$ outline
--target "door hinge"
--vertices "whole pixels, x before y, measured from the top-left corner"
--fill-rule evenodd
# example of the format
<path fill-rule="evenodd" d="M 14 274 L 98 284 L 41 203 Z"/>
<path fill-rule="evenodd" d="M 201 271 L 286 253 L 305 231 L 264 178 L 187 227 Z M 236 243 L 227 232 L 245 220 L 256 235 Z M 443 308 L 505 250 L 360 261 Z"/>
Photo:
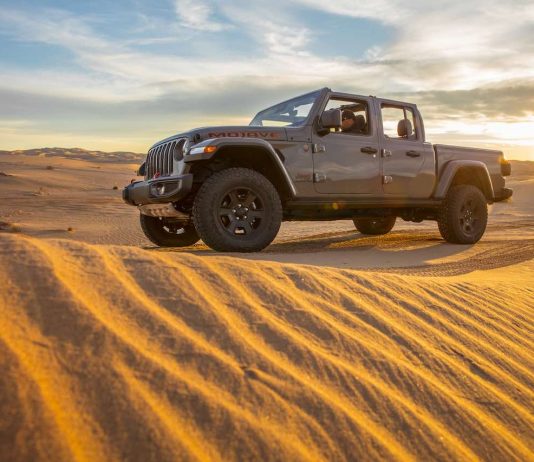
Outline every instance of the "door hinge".
<path fill-rule="evenodd" d="M 327 178 L 325 174 L 321 173 L 314 173 L 314 177 L 313 175 L 314 181 L 315 183 L 324 182 L 325 182 Z"/>
<path fill-rule="evenodd" d="M 383 184 L 387 184 L 392 183 L 393 179 L 393 177 L 389 175 L 384 175 L 383 178 Z"/>
<path fill-rule="evenodd" d="M 312 147 L 312 151 L 313 153 L 317 153 L 326 152 L 326 146 L 321 144 L 313 144 Z"/>

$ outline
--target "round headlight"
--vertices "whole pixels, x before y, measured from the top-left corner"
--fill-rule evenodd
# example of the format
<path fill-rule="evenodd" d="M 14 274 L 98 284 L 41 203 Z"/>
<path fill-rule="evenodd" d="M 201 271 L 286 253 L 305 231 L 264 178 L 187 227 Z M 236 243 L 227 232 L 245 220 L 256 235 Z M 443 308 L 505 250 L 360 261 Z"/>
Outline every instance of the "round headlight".
<path fill-rule="evenodd" d="M 184 159 L 183 158 L 187 144 L 187 140 L 183 139 L 182 139 L 175 144 L 174 149 L 173 156 L 176 161 L 180 161 Z"/>

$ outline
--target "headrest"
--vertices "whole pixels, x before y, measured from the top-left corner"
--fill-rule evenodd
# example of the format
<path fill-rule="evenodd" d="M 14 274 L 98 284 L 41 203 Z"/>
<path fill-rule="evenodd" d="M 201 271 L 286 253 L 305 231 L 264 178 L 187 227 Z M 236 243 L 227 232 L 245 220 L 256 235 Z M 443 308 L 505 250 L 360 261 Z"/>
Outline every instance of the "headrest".
<path fill-rule="evenodd" d="M 366 125 L 366 121 L 364 116 L 360 114 L 355 116 L 353 130 L 361 131 L 365 131 Z"/>
<path fill-rule="evenodd" d="M 412 135 L 413 133 L 413 129 L 410 120 L 406 119 L 403 119 L 398 122 L 397 131 L 399 137 L 406 137 L 406 138 Z"/>
<path fill-rule="evenodd" d="M 342 120 L 353 119 L 355 119 L 355 115 L 351 110 L 345 109 L 342 113 Z"/>

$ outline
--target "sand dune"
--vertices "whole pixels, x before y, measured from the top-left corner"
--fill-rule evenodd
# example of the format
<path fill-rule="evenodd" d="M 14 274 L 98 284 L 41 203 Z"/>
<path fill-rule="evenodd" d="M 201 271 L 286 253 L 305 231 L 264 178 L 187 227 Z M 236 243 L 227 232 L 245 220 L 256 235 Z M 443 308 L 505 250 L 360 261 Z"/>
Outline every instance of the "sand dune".
<path fill-rule="evenodd" d="M 491 205 L 488 232 L 476 246 L 456 246 L 443 242 L 434 223 L 408 224 L 399 222 L 388 236 L 368 237 L 360 235 L 349 220 L 326 223 L 284 223 L 276 241 L 259 254 L 216 254 L 201 243 L 184 249 L 157 249 L 140 232 L 137 210 L 121 203 L 120 188 L 134 177 L 135 155 L 120 153 L 108 158 L 105 153 L 57 148 L 0 154 L 0 461 L 129 460 L 133 461 L 218 460 L 443 460 L 534 461 L 534 162 L 514 162 L 510 185 L 515 191 L 512 201 Z"/>
<path fill-rule="evenodd" d="M 4 151 L 0 150 L 0 155 L 4 155 L 47 158 L 60 158 L 84 160 L 92 162 L 109 163 L 124 163 L 141 162 L 147 154 L 142 154 L 122 151 L 114 152 L 106 152 L 95 150 L 89 150 L 81 148 L 64 148 L 56 147 L 54 148 L 43 148 L 22 150 Z"/>
<path fill-rule="evenodd" d="M 0 452 L 5 460 L 319 460 L 361 459 L 448 460 L 532 460 L 534 456 L 534 355 L 533 260 L 501 269 L 445 277 L 363 272 L 217 257 L 205 258 L 183 253 L 152 252 L 132 247 L 98 246 L 63 240 L 46 240 L 6 235 L 0 237 L 1 260 L 0 271 L 2 312 L 0 342 L 2 369 L 1 386 Z"/>
<path fill-rule="evenodd" d="M 153 247 L 140 230 L 138 210 L 124 204 L 121 198 L 121 188 L 135 177 L 136 164 L 91 161 L 64 157 L 44 157 L 10 153 L 0 154 L 0 171 L 10 176 L 0 177 L 0 221 L 15 225 L 23 234 L 41 238 L 65 238 L 96 244 L 132 245 L 148 248 Z M 497 265 L 502 258 L 513 261 L 523 244 L 530 244 L 534 236 L 534 163 L 513 161 L 513 173 L 509 183 L 514 190 L 512 201 L 491 205 L 488 231 L 480 243 L 472 249 L 446 244 L 441 238 L 434 222 L 415 224 L 398 221 L 391 235 L 378 238 L 364 237 L 356 231 L 351 221 L 283 223 L 281 230 L 273 245 L 260 254 L 237 256 L 242 258 L 358 269 L 425 266 L 437 259 L 458 257 L 474 267 L 467 259 L 476 253 L 492 254 Z M 214 255 L 209 249 L 201 244 L 182 250 L 203 255 Z M 488 264 L 492 258 L 486 258 Z"/>

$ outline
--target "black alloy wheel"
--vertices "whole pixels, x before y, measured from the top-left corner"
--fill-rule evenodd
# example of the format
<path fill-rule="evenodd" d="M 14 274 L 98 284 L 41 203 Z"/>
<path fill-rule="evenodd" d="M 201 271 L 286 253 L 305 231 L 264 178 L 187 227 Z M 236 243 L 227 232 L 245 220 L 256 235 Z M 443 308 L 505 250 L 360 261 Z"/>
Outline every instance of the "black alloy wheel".
<path fill-rule="evenodd" d="M 212 174 L 202 185 L 195 198 L 193 209 L 193 218 L 195 226 L 204 242 L 214 250 L 228 252 L 252 252 L 259 251 L 268 246 L 276 236 L 280 227 L 282 219 L 282 205 L 277 191 L 271 182 L 257 171 L 245 168 L 229 168 Z"/>
<path fill-rule="evenodd" d="M 218 208 L 218 217 L 222 225 L 230 235 L 251 235 L 261 229 L 262 221 L 266 220 L 266 211 L 260 198 L 251 188 L 235 188 L 230 190 L 227 194 L 224 194 Z"/>
<path fill-rule="evenodd" d="M 140 221 L 142 229 L 146 237 L 153 243 L 159 246 L 166 247 L 181 247 L 190 246 L 201 240 L 193 224 L 189 223 L 185 224 L 181 222 L 174 221 L 170 218 L 158 217 L 154 217 L 141 214 Z"/>
<path fill-rule="evenodd" d="M 480 227 L 480 223 L 483 218 L 482 206 L 476 201 L 472 198 L 468 198 L 461 206 L 459 220 L 462 231 L 467 235 L 471 235 L 475 234 Z"/>

